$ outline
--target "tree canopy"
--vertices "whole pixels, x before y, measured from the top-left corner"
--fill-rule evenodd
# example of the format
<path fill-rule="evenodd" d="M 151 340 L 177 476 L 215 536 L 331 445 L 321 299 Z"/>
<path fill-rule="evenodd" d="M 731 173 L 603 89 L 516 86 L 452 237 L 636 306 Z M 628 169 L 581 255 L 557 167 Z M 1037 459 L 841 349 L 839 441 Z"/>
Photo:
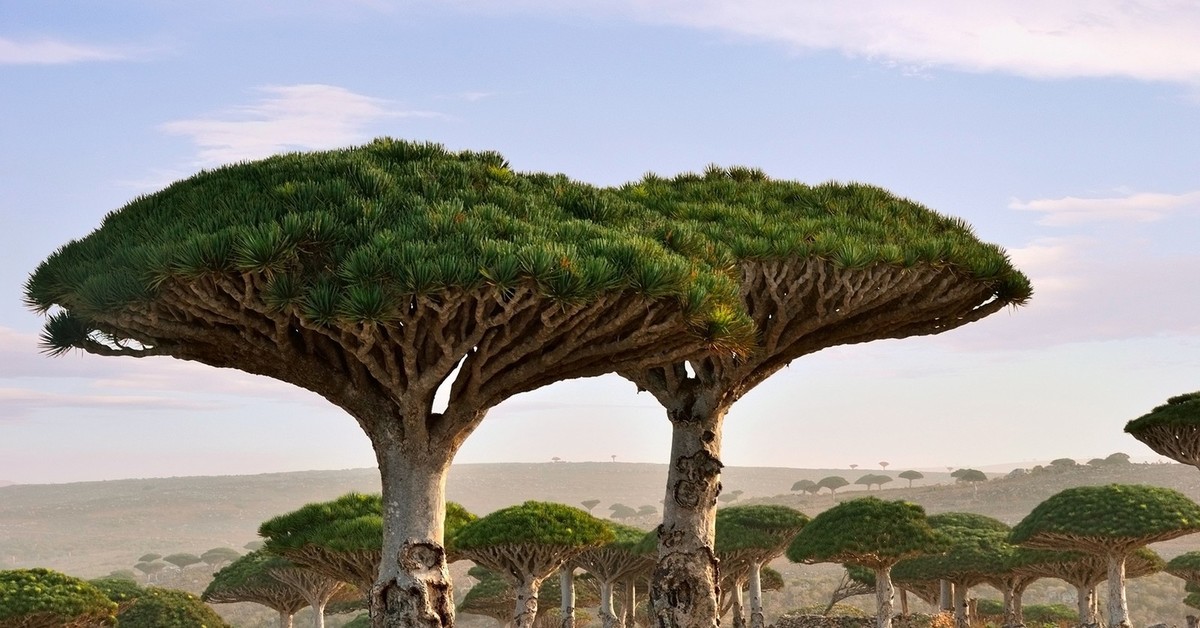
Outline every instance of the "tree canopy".
<path fill-rule="evenodd" d="M 792 486 L 790 490 L 796 492 L 814 493 L 818 491 L 820 487 L 814 481 L 807 479 L 802 479 L 795 482 Z"/>
<path fill-rule="evenodd" d="M 1166 403 L 1156 407 L 1148 413 L 1127 423 L 1125 427 L 1125 431 L 1158 453 L 1182 463 L 1200 467 L 1200 391 L 1170 397 Z"/>
<path fill-rule="evenodd" d="M 900 560 L 939 548 L 943 543 L 930 525 L 923 508 L 910 502 L 890 501 L 870 497 L 850 500 L 837 505 L 817 515 L 804 527 L 787 548 L 786 555 L 793 562 L 840 562 L 860 565 L 871 568 L 893 565 Z"/>
<path fill-rule="evenodd" d="M 921 472 L 914 470 L 907 470 L 898 474 L 899 477 L 908 481 L 908 486 L 911 487 L 913 481 L 921 479 L 925 477 Z"/>
<path fill-rule="evenodd" d="M 94 586 L 83 580 L 48 569 L 36 568 L 0 571 L 0 625 L 34 628 L 57 628 L 63 626 L 115 626 L 117 605 Z"/>
<path fill-rule="evenodd" d="M 464 526 L 455 537 L 456 546 L 463 552 L 500 545 L 513 545 L 582 547 L 595 546 L 615 539 L 612 529 L 602 521 L 577 508 L 549 502 L 527 501 L 522 504 L 500 509 Z"/>
<path fill-rule="evenodd" d="M 276 568 L 288 567 L 293 564 L 283 557 L 270 554 L 262 550 L 257 550 L 240 557 L 214 574 L 214 578 L 207 586 L 201 597 L 203 601 L 214 603 L 254 602 L 290 616 L 309 604 L 300 590 L 273 577 L 271 571 Z"/>
<path fill-rule="evenodd" d="M 132 605 L 119 615 L 119 625 L 123 628 L 231 628 L 226 622 L 196 596 L 183 591 L 148 586 Z"/>
<path fill-rule="evenodd" d="M 1151 486 L 1110 484 L 1105 486 L 1084 486 L 1066 489 L 1037 505 L 1012 531 L 1011 541 L 1030 547 L 1050 549 L 1078 549 L 1102 554 L 1140 546 L 1200 531 L 1200 507 L 1182 494 L 1171 489 Z"/>
<path fill-rule="evenodd" d="M 846 479 L 840 476 L 826 476 L 817 482 L 817 486 L 820 488 L 825 488 L 829 489 L 831 493 L 836 493 L 837 489 L 847 486 L 849 483 Z"/>

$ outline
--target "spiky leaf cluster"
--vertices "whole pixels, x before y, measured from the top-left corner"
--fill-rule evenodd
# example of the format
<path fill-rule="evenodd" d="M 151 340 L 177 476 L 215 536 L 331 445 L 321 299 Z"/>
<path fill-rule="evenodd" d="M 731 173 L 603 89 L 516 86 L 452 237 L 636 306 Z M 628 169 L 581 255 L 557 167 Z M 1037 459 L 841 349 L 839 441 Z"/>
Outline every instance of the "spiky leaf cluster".
<path fill-rule="evenodd" d="M 738 319 L 735 289 L 726 275 L 670 250 L 631 226 L 644 226 L 649 210 L 613 191 L 595 188 L 560 175 L 514 173 L 497 153 L 450 152 L 437 145 L 411 143 L 383 138 L 358 148 L 278 156 L 202 172 L 108 214 L 101 227 L 86 238 L 68 243 L 39 266 L 26 284 L 26 302 L 42 313 L 57 305 L 67 311 L 48 320 L 45 345 L 52 352 L 79 345 L 97 329 L 94 321 L 159 298 L 165 284 L 201 282 L 231 275 L 255 277 L 266 305 L 316 325 L 345 326 L 388 323 L 412 298 L 487 285 L 506 290 L 531 281 L 545 297 L 566 301 L 588 300 L 606 292 L 625 290 L 653 297 L 673 295 L 704 324 Z"/>
<path fill-rule="evenodd" d="M 230 628 L 228 624 L 198 597 L 184 591 L 154 587 L 147 587 L 134 603 L 118 616 L 120 626 L 124 628 Z"/>
<path fill-rule="evenodd" d="M 266 539 L 265 549 L 276 554 L 287 549 L 298 549 L 308 545 L 318 545 L 333 551 L 381 550 L 382 546 L 383 530 L 382 517 L 382 497 L 376 493 L 371 495 L 352 492 L 331 501 L 308 504 L 292 512 L 277 516 L 260 525 L 258 534 Z"/>
<path fill-rule="evenodd" d="M 949 543 L 942 552 L 908 558 L 896 564 L 891 574 L 897 582 L 910 581 L 930 581 L 944 579 L 968 587 L 1004 573 L 1010 568 L 1013 555 L 1017 548 L 1008 542 L 1009 527 L 996 519 L 972 513 L 942 513 L 928 517 L 930 525 Z"/>
<path fill-rule="evenodd" d="M 1183 463 L 1195 465 L 1200 464 L 1200 391 L 1168 398 L 1167 403 L 1158 406 L 1148 413 L 1127 423 L 1124 430 L 1158 453 Z"/>
<path fill-rule="evenodd" d="M 1100 552 L 1128 549 L 1200 531 L 1200 507 L 1184 495 L 1171 489 L 1150 486 L 1110 484 L 1105 486 L 1085 486 L 1066 489 L 1042 502 L 1013 528 L 1010 540 L 1021 545 L 1049 549 L 1075 549 Z"/>
<path fill-rule="evenodd" d="M 1200 551 L 1191 551 L 1179 555 L 1167 562 L 1165 569 L 1170 574 L 1189 582 L 1200 582 Z"/>
<path fill-rule="evenodd" d="M 886 501 L 870 497 L 846 501 L 823 512 L 812 519 L 795 538 L 787 549 L 786 556 L 794 562 L 843 562 L 874 568 L 889 566 L 905 558 L 940 549 L 945 544 L 930 525 L 923 508 L 918 505 L 901 501 Z"/>
<path fill-rule="evenodd" d="M 49 628 L 61 626 L 115 626 L 117 605 L 94 586 L 82 580 L 49 569 L 35 568 L 0 571 L 0 625 L 39 628 Z"/>
<path fill-rule="evenodd" d="M 608 524 L 580 509 L 556 503 L 529 501 L 522 504 L 500 509 L 466 525 L 456 535 L 456 546 L 462 551 L 504 545 L 584 547 L 598 545 L 615 540 L 615 534 Z"/>
<path fill-rule="evenodd" d="M 808 516 L 794 509 L 785 506 L 771 505 L 730 506 L 718 510 L 716 516 L 716 550 L 718 554 L 742 551 L 771 552 L 782 551 L 786 544 L 811 520 Z"/>

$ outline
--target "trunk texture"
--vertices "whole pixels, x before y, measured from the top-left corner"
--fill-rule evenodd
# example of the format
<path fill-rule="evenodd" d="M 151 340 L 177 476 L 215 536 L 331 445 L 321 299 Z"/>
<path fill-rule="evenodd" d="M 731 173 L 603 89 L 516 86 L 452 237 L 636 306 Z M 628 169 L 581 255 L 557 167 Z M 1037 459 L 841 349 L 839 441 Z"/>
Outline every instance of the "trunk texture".
<path fill-rule="evenodd" d="M 877 610 L 877 628 L 892 628 L 892 621 L 894 613 L 894 589 L 890 574 L 890 566 L 875 569 Z"/>
<path fill-rule="evenodd" d="M 907 590 L 902 588 L 899 591 L 899 595 L 901 607 L 901 616 L 905 619 L 909 619 L 909 610 Z"/>
<path fill-rule="evenodd" d="M 313 624 L 314 628 L 325 628 L 325 620 L 324 613 L 326 605 L 326 600 L 323 600 L 318 603 L 311 605 L 313 613 Z"/>
<path fill-rule="evenodd" d="M 513 627 L 518 628 L 532 628 L 538 611 L 538 591 L 540 587 L 540 581 L 532 580 L 523 580 L 517 588 L 517 593 L 514 611 Z"/>
<path fill-rule="evenodd" d="M 741 582 L 736 582 L 732 584 L 732 623 L 735 628 L 746 628 L 743 600 L 743 588 Z"/>
<path fill-rule="evenodd" d="M 1098 624 L 1095 612 L 1095 589 L 1091 587 L 1077 585 L 1077 609 L 1082 627 L 1087 628 L 1093 627 Z"/>
<path fill-rule="evenodd" d="M 631 576 L 625 581 L 624 590 L 625 594 L 624 599 L 624 608 L 623 617 L 624 625 L 628 628 L 635 628 L 637 624 L 636 619 L 636 609 L 637 605 L 636 592 L 636 582 Z"/>
<path fill-rule="evenodd" d="M 1011 582 L 1004 588 L 1004 621 L 1003 628 L 1019 628 L 1024 626 L 1021 606 L 1022 602 L 1023 586 Z"/>
<path fill-rule="evenodd" d="M 955 583 L 954 590 L 954 618 L 956 628 L 969 628 L 968 612 L 967 587 L 960 586 Z"/>
<path fill-rule="evenodd" d="M 762 564 L 759 562 L 753 562 L 750 570 L 748 585 L 750 616 L 750 628 L 765 628 L 765 621 L 763 612 L 761 578 L 761 570 Z"/>
<path fill-rule="evenodd" d="M 600 583 L 600 605 L 599 612 L 601 621 L 603 628 L 621 628 L 619 621 L 614 611 L 613 600 L 613 595 L 614 583 L 610 581 Z"/>
<path fill-rule="evenodd" d="M 285 611 L 278 611 L 279 617 L 279 628 L 293 628 L 293 614 Z"/>
<path fill-rule="evenodd" d="M 954 605 L 953 601 L 954 589 L 953 584 L 944 579 L 939 581 L 939 611 L 952 611 Z"/>
<path fill-rule="evenodd" d="M 657 628 L 714 628 L 719 625 L 719 569 L 714 550 L 716 498 L 721 488 L 719 480 L 722 464 L 719 459 L 723 411 L 706 411 L 689 407 L 667 412 L 672 424 L 672 447 L 662 525 L 658 528 L 659 549 L 658 562 L 652 578 L 650 597 Z"/>
<path fill-rule="evenodd" d="M 377 441 L 375 447 L 381 475 L 384 514 L 383 564 L 370 596 L 370 605 L 373 628 L 446 628 L 454 625 L 454 602 L 443 542 L 445 478 L 452 452 L 426 456 L 412 455 L 398 447 L 390 447 Z"/>
<path fill-rule="evenodd" d="M 561 628 L 575 628 L 575 606 L 576 600 L 574 582 L 574 573 L 575 567 L 572 565 L 564 565 L 560 572 L 561 610 Z"/>
<path fill-rule="evenodd" d="M 1187 628 L 1200 628 L 1200 618 L 1194 615 L 1188 614 L 1185 619 Z"/>
<path fill-rule="evenodd" d="M 1107 601 L 1109 622 L 1109 628 L 1131 628 L 1125 592 L 1125 554 L 1112 553 L 1107 556 L 1108 564 L 1108 597 Z"/>

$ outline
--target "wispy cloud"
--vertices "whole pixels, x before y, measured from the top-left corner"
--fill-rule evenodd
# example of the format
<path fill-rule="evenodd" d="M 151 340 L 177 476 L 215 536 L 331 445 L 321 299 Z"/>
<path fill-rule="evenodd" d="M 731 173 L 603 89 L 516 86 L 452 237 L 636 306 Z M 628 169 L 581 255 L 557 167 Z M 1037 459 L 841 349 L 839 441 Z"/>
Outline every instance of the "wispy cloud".
<path fill-rule="evenodd" d="M 67 64 L 83 62 L 116 60 L 128 58 L 128 51 L 116 48 L 74 43 L 52 39 L 43 39 L 27 41 L 21 41 L 0 37 L 0 65 L 38 65 Z"/>
<path fill-rule="evenodd" d="M 1190 83 L 1200 82 L 1200 55 L 1196 54 L 1196 33 L 1200 32 L 1200 3 L 1183 0 L 1010 0 L 1003 2 L 958 2 L 951 0 L 856 0 L 852 2 L 751 0 L 522 0 L 515 5 L 544 10 L 581 10 L 629 15 L 644 21 L 682 25 L 779 42 L 799 50 L 835 50 L 851 56 L 871 58 L 905 67 L 946 67 L 976 72 L 1000 72 L 1033 77 L 1122 77 Z M 491 4 L 475 0 L 459 0 L 492 11 Z"/>
<path fill-rule="evenodd" d="M 440 115 L 432 112 L 399 109 L 388 101 L 356 93 L 338 86 L 319 84 L 300 84 L 285 86 L 270 86 L 259 89 L 267 96 L 253 104 L 242 106 L 207 117 L 168 122 L 160 127 L 166 132 L 190 137 L 199 148 L 199 160 L 202 165 L 213 165 L 258 158 L 286 151 L 333 148 L 369 139 L 371 126 L 386 120 L 409 117 L 432 117 Z"/>
<path fill-rule="evenodd" d="M 1040 212 L 1045 215 L 1036 222 L 1046 226 L 1067 226 L 1097 222 L 1153 222 L 1179 211 L 1200 210 L 1200 190 L 1181 194 L 1151 193 L 1128 193 L 1122 196 L 1091 198 L 1069 196 L 1055 199 L 1038 199 L 1027 201 L 1015 199 L 1008 205 L 1011 209 Z"/>
<path fill-rule="evenodd" d="M 36 410 L 72 408 L 139 410 L 188 410 L 192 411 L 209 410 L 219 407 L 218 404 L 187 399 L 180 399 L 167 397 L 136 395 L 93 395 L 69 394 L 18 388 L 0 388 L 0 405 L 5 420 L 14 420 L 26 418 Z"/>

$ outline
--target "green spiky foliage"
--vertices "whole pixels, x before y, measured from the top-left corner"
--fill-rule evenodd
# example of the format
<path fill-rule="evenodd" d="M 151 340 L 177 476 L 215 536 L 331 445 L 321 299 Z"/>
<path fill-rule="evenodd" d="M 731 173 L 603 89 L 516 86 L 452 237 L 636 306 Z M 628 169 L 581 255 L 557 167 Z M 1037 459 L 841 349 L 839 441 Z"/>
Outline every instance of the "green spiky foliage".
<path fill-rule="evenodd" d="M 1200 467 L 1200 391 L 1170 397 L 1166 403 L 1158 406 L 1146 414 L 1127 423 L 1124 431 L 1144 443 L 1156 452 L 1182 463 Z"/>
<path fill-rule="evenodd" d="M 47 569 L 37 568 L 0 571 L 0 625 L 34 628 L 86 628 L 116 625 L 117 604 L 108 598 L 96 587 L 83 580 Z"/>
<path fill-rule="evenodd" d="M 896 582 L 948 580 L 964 590 L 1007 572 L 1015 546 L 1008 543 L 1010 528 L 998 520 L 988 517 L 971 513 L 943 513 L 928 517 L 929 523 L 948 543 L 943 552 L 912 557 L 897 563 L 891 573 Z"/>
<path fill-rule="evenodd" d="M 645 576 L 653 569 L 654 561 L 653 550 L 655 545 L 646 542 L 647 531 L 621 524 L 611 522 L 607 523 L 613 534 L 612 540 L 597 546 L 587 548 L 573 559 L 573 563 L 591 574 L 600 582 L 611 584 L 627 578 Z"/>
<path fill-rule="evenodd" d="M 272 575 L 272 570 L 295 567 L 293 563 L 285 558 L 271 554 L 263 550 L 257 550 L 240 557 L 215 573 L 213 579 L 206 588 L 201 597 L 203 601 L 211 603 L 227 603 L 252 602 L 266 606 L 285 616 L 289 617 L 309 604 L 304 595 L 298 588 L 280 581 Z"/>
<path fill-rule="evenodd" d="M 716 552 L 723 565 L 722 570 L 730 575 L 738 571 L 748 571 L 754 563 L 764 564 L 783 554 L 788 545 L 810 520 L 808 516 L 792 508 L 775 505 L 728 506 L 718 510 L 716 517 Z"/>
<path fill-rule="evenodd" d="M 118 615 L 119 626 L 123 628 L 231 628 L 228 624 L 198 597 L 183 591 L 148 586 L 132 605 Z"/>
<path fill-rule="evenodd" d="M 1105 486 L 1085 486 L 1067 489 L 1056 494 L 1041 503 L 1013 528 L 1011 541 L 1029 547 L 1056 550 L 1077 550 L 1099 554 L 1118 553 L 1148 544 L 1200 531 L 1200 507 L 1178 491 L 1154 486 L 1109 484 Z"/>
<path fill-rule="evenodd" d="M 796 536 L 786 550 L 787 557 L 794 562 L 812 563 L 821 562 L 837 562 L 853 564 L 873 569 L 889 567 L 906 558 L 942 549 L 946 544 L 930 525 L 923 508 L 916 504 L 900 501 L 887 501 L 869 497 L 845 501 L 817 515 Z"/>
<path fill-rule="evenodd" d="M 580 509 L 565 505 L 549 502 L 527 501 L 522 504 L 497 510 L 462 527 L 455 536 L 457 547 L 466 555 L 473 556 L 480 550 L 502 546 L 513 546 L 577 548 L 581 550 L 615 540 L 615 535 L 610 525 Z"/>
<path fill-rule="evenodd" d="M 1173 575 L 1184 580 L 1189 583 L 1196 582 L 1200 583 L 1200 551 L 1191 551 L 1179 555 L 1167 562 L 1164 570 Z"/>

